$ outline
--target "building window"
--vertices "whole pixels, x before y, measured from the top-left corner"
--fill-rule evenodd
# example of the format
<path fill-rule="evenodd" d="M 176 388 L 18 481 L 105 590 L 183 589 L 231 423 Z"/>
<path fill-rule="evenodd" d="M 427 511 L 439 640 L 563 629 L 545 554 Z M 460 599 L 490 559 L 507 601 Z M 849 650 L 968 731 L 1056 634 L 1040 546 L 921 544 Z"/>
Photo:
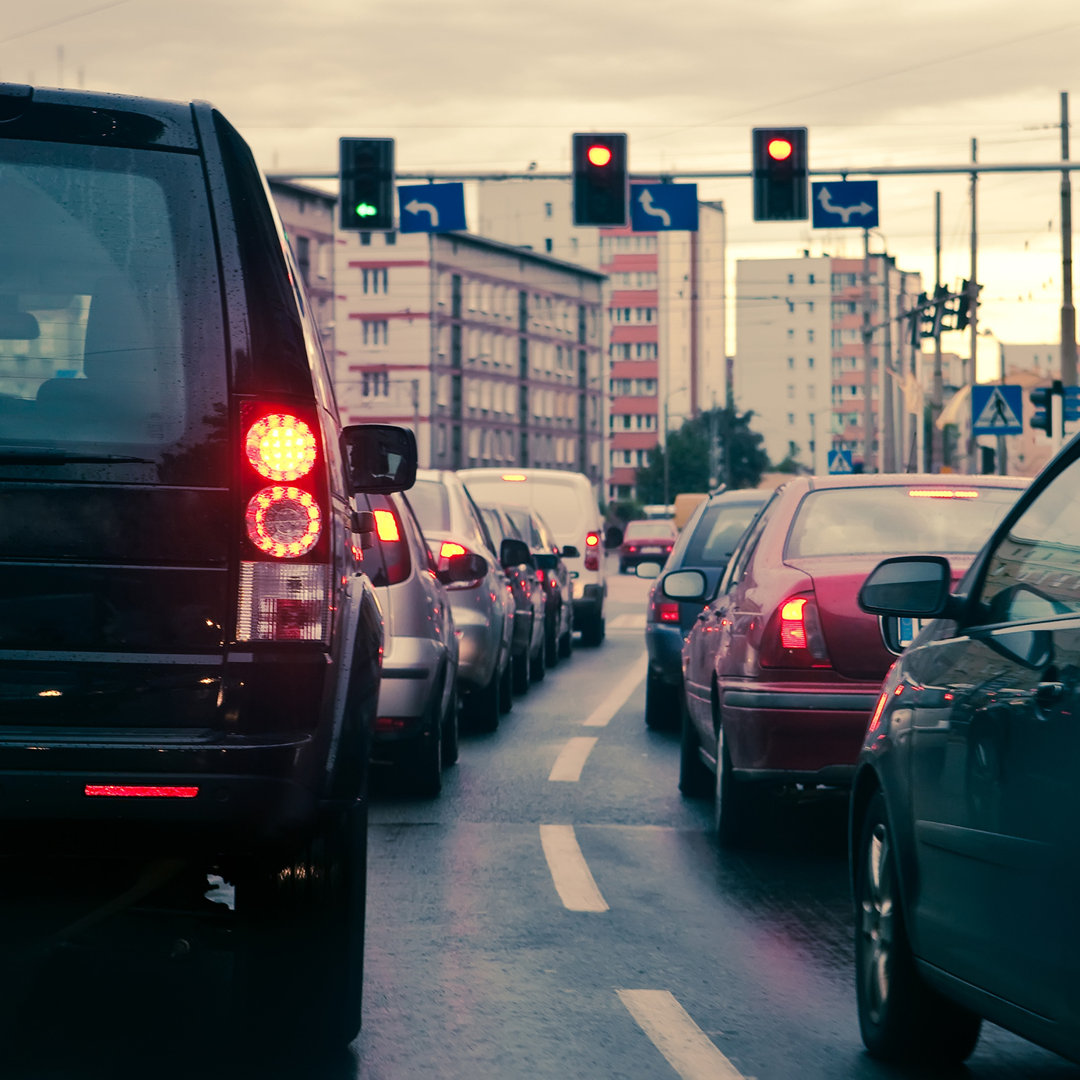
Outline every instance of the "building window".
<path fill-rule="evenodd" d="M 366 346 L 386 345 L 388 341 L 388 320 L 365 320 L 362 324 L 363 329 L 362 336 L 362 343 Z"/>
<path fill-rule="evenodd" d="M 789 426 L 794 426 L 795 422 L 795 414 L 791 413 L 787 413 L 787 422 Z"/>
<path fill-rule="evenodd" d="M 814 357 L 807 357 L 807 362 L 809 370 L 814 368 Z"/>
<path fill-rule="evenodd" d="M 552 218 L 553 214 L 553 204 L 550 202 L 545 202 L 545 218 Z"/>
<path fill-rule="evenodd" d="M 553 242 L 552 238 L 545 238 L 544 242 L 545 248 L 545 253 L 551 253 L 553 250 Z"/>
<path fill-rule="evenodd" d="M 812 272 L 808 277 L 808 283 L 811 285 L 815 284 L 815 278 Z"/>
<path fill-rule="evenodd" d="M 794 357 L 788 357 L 787 361 L 789 369 L 793 369 L 795 364 Z"/>
<path fill-rule="evenodd" d="M 364 268 L 362 272 L 362 290 L 364 294 L 385 294 L 388 290 L 388 270 L 384 268 Z"/>
<path fill-rule="evenodd" d="M 787 280 L 789 284 L 795 284 L 795 276 L 792 272 L 787 275 Z"/>
<path fill-rule="evenodd" d="M 305 284 L 310 284 L 310 268 L 311 264 L 310 253 L 310 239 L 305 236 L 297 236 L 296 241 L 296 255 L 298 267 L 302 278 Z"/>
<path fill-rule="evenodd" d="M 385 236 L 385 246 L 392 246 L 396 245 L 396 232 L 388 232 L 384 234 Z"/>
<path fill-rule="evenodd" d="M 366 231 L 359 232 L 360 242 L 361 246 L 371 246 L 371 233 Z"/>
<path fill-rule="evenodd" d="M 790 399 L 795 397 L 795 389 L 794 385 L 790 384 L 787 387 L 787 395 Z"/>

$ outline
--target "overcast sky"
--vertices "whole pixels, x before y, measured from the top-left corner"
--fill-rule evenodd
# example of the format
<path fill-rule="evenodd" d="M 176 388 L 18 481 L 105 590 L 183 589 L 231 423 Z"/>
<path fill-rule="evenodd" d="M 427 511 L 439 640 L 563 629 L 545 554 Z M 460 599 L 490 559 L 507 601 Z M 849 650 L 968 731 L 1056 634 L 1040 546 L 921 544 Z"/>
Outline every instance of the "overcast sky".
<path fill-rule="evenodd" d="M 1080 110 L 1080 10 L 1073 0 L 923 0 L 871 5 L 839 0 L 544 0 L 535 4 L 509 0 L 291 0 L 40 0 L 33 6 L 8 4 L 0 35 L 0 80 L 212 101 L 240 129 L 267 171 L 333 171 L 339 135 L 395 137 L 399 170 L 567 169 L 572 131 L 628 131 L 632 172 L 749 169 L 752 126 L 806 125 L 812 169 L 967 163 L 974 137 L 983 163 L 1050 162 L 1060 160 L 1060 95 L 1069 91 L 1074 118 Z M 981 324 L 1007 342 L 1058 340 L 1061 298 L 1060 173 L 987 175 L 979 183 Z M 923 176 L 880 181 L 881 226 L 871 242 L 932 283 L 934 271 L 934 192 L 942 191 L 943 282 L 954 286 L 969 273 L 968 179 Z M 728 211 L 729 258 L 861 253 L 861 232 L 811 230 L 807 224 L 753 223 L 749 180 L 699 180 L 700 197 L 723 200 Z M 980 347 L 980 371 L 997 353 L 990 337 Z M 945 347 L 967 352 L 958 336 Z M 1080 161 L 1080 134 L 1071 155 Z"/>

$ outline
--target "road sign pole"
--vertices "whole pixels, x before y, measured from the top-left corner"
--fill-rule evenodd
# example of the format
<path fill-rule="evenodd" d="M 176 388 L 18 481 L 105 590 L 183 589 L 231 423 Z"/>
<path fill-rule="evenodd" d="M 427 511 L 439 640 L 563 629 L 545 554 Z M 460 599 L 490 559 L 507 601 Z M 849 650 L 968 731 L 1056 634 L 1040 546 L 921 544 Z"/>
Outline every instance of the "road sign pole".
<path fill-rule="evenodd" d="M 1061 380 L 1055 380 L 1050 398 L 1051 438 L 1054 455 L 1062 448 L 1064 436 L 1064 406 Z"/>

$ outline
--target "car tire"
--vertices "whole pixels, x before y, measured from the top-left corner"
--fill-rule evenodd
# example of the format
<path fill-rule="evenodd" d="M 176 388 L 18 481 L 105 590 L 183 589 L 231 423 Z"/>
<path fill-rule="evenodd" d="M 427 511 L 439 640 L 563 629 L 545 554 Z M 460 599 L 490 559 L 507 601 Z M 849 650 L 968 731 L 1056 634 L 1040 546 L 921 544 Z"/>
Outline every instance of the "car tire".
<path fill-rule="evenodd" d="M 505 715 L 511 711 L 513 704 L 513 678 L 514 674 L 512 660 L 508 658 L 502 672 L 500 689 L 499 710 L 501 715 Z"/>
<path fill-rule="evenodd" d="M 477 730 L 481 732 L 494 732 L 498 727 L 500 717 L 503 713 L 501 698 L 502 680 L 502 673 L 497 667 L 486 687 L 472 691 L 467 701 L 470 719 Z"/>
<path fill-rule="evenodd" d="M 560 637 L 558 651 L 560 659 L 568 659 L 572 656 L 573 646 L 573 625 L 571 620 L 565 633 Z"/>
<path fill-rule="evenodd" d="M 628 572 L 629 564 L 620 560 L 619 567 L 619 574 L 625 574 Z"/>
<path fill-rule="evenodd" d="M 406 775 L 409 792 L 423 798 L 435 798 L 440 794 L 442 785 L 443 753 L 443 743 L 440 726 L 435 724 L 432 731 L 420 737 L 410 749 L 409 761 L 406 767 Z"/>
<path fill-rule="evenodd" d="M 273 853 L 248 857 L 233 874 L 237 922 L 236 991 L 243 1024 L 262 1045 L 302 1043 L 305 1047 L 345 1047 L 360 1030 L 366 889 L 367 807 L 358 802 L 324 822 L 313 837 Z"/>
<path fill-rule="evenodd" d="M 591 616 L 582 628 L 582 644 L 592 647 L 598 647 L 602 642 L 605 635 L 605 624 L 602 614 Z"/>
<path fill-rule="evenodd" d="M 542 639 L 536 653 L 530 660 L 530 676 L 533 683 L 541 682 L 545 678 L 547 666 L 547 659 L 546 654 L 547 650 L 546 639 Z"/>
<path fill-rule="evenodd" d="M 716 758 L 717 765 L 714 781 L 714 832 L 721 846 L 732 847 L 745 845 L 749 833 L 758 820 L 757 809 L 759 792 L 755 790 L 753 784 L 737 780 L 734 776 L 729 751 L 725 742 L 723 725 L 719 724 L 717 731 Z"/>
<path fill-rule="evenodd" d="M 680 719 L 679 700 L 681 688 L 673 687 L 659 679 L 653 672 L 649 671 L 646 677 L 645 718 L 646 726 L 652 730 L 663 731 L 673 731 L 678 729 Z"/>
<path fill-rule="evenodd" d="M 680 699 L 681 730 L 679 788 L 683 795 L 692 798 L 706 798 L 714 788 L 714 782 L 711 772 L 701 760 L 699 755 L 700 743 L 698 735 L 685 704 L 685 699 Z"/>
<path fill-rule="evenodd" d="M 512 688 L 514 693 L 523 695 L 528 692 L 531 680 L 531 665 L 527 650 L 519 655 L 513 657 L 511 663 L 513 684 Z"/>
<path fill-rule="evenodd" d="M 870 801 L 861 831 L 855 889 L 855 952 L 857 1008 L 861 1035 L 870 1054 L 880 1059 L 958 1065 L 973 1052 L 981 1027 L 981 1018 L 949 1000 L 930 987 L 918 973 L 907 934 L 897 872 L 897 860 L 883 794 L 879 790 Z"/>
<path fill-rule="evenodd" d="M 460 740 L 460 697 L 456 685 L 450 696 L 442 726 L 442 757 L 444 767 L 456 764 L 459 758 Z"/>
<path fill-rule="evenodd" d="M 558 632 L 558 628 L 560 624 L 560 614 L 557 610 L 551 619 L 546 621 L 545 630 L 545 640 L 544 645 L 546 666 L 550 668 L 556 665 L 561 654 L 560 643 Z"/>

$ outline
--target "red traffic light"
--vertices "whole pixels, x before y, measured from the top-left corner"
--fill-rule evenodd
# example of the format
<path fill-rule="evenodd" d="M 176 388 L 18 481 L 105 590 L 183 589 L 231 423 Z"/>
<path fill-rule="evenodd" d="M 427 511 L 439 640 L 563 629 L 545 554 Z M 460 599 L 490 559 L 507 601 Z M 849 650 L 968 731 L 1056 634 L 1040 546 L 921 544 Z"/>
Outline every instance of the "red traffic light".
<path fill-rule="evenodd" d="M 601 144 L 594 144 L 587 149 L 587 158 L 590 164 L 599 167 L 607 166 L 612 160 L 612 152 L 609 146 Z"/>
<path fill-rule="evenodd" d="M 779 161 L 787 160 L 793 152 L 793 148 L 792 144 L 789 140 L 782 138 L 772 138 L 767 145 L 767 152 L 770 158 Z"/>

